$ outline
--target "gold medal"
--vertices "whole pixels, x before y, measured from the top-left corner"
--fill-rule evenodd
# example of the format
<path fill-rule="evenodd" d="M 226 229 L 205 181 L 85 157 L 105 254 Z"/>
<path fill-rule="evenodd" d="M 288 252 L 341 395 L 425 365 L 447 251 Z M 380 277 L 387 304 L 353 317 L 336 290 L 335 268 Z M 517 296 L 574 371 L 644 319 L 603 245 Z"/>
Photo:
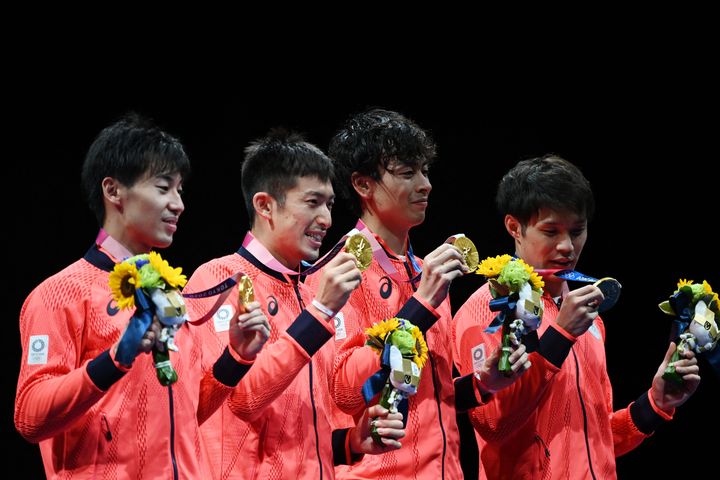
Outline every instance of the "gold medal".
<path fill-rule="evenodd" d="M 245 305 L 254 301 L 254 291 L 252 282 L 247 275 L 243 275 L 238 281 L 239 303 L 239 307 L 245 311 Z"/>
<path fill-rule="evenodd" d="M 361 271 L 366 270 L 372 262 L 373 256 L 372 248 L 368 240 L 361 234 L 357 233 L 347 238 L 345 245 L 345 251 L 353 255 L 356 259 L 357 268 Z"/>
<path fill-rule="evenodd" d="M 593 285 L 599 288 L 604 295 L 604 299 L 597 309 L 598 312 L 603 312 L 613 307 L 617 302 L 621 292 L 621 286 L 620 282 L 613 278 L 609 277 L 604 277 L 595 282 Z"/>
<path fill-rule="evenodd" d="M 453 242 L 453 245 L 459 250 L 463 257 L 465 263 L 469 269 L 468 273 L 472 273 L 478 268 L 479 262 L 479 254 L 475 245 L 467 236 L 457 237 Z"/>

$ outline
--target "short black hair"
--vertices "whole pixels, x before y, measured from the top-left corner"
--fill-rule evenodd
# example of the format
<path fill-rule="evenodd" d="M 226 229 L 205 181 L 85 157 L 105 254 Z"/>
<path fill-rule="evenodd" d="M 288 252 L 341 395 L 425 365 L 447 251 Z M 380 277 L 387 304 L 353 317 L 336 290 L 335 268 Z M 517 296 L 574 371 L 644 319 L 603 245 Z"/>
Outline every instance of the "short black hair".
<path fill-rule="evenodd" d="M 104 224 L 105 210 L 103 198 L 102 180 L 106 177 L 114 178 L 124 185 L 130 187 L 146 175 L 171 174 L 179 173 L 184 180 L 190 173 L 190 162 L 183 146 L 178 139 L 160 129 L 149 119 L 132 112 L 101 131 L 90 146 L 85 158 L 81 174 L 81 183 L 89 207 L 94 213 L 99 224 Z"/>
<path fill-rule="evenodd" d="M 365 112 L 351 116 L 331 140 L 328 152 L 335 166 L 338 192 L 349 204 L 350 210 L 357 215 L 362 215 L 361 202 L 352 185 L 351 179 L 354 172 L 379 180 L 383 169 L 386 169 L 393 160 L 414 168 L 421 168 L 432 163 L 436 156 L 436 146 L 430 135 L 413 121 L 397 112 L 380 109 L 372 109 Z"/>
<path fill-rule="evenodd" d="M 306 141 L 302 134 L 282 128 L 273 128 L 265 137 L 255 140 L 245 150 L 245 158 L 242 166 L 241 179 L 242 191 L 251 226 L 254 222 L 255 214 L 253 203 L 253 197 L 258 192 L 267 192 L 283 206 L 286 192 L 297 184 L 299 177 L 316 177 L 322 181 L 332 182 L 334 170 L 331 160 L 316 146 Z"/>
<path fill-rule="evenodd" d="M 548 154 L 540 157 L 523 160 L 506 173 L 499 184 L 496 197 L 497 208 L 502 215 L 510 214 L 519 220 L 523 228 L 527 226 L 532 216 L 538 213 L 541 208 L 549 208 L 553 210 L 573 212 L 590 220 L 594 213 L 595 205 L 590 183 L 576 166 L 555 154 Z"/>

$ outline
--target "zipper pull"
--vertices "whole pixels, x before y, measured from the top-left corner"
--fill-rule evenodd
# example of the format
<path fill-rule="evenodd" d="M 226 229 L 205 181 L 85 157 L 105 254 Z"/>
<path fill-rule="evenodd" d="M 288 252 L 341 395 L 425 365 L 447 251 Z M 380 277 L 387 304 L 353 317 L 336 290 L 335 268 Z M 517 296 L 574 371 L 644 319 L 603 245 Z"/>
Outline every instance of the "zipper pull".
<path fill-rule="evenodd" d="M 542 445 L 546 456 L 548 459 L 550 456 L 550 452 L 546 444 L 542 438 L 537 434 L 535 435 L 535 439 L 539 441 Z"/>
<path fill-rule="evenodd" d="M 110 441 L 112 440 L 112 434 L 110 430 L 109 423 L 105 415 L 106 414 L 102 414 L 102 422 L 104 429 L 104 435 L 107 440 Z"/>

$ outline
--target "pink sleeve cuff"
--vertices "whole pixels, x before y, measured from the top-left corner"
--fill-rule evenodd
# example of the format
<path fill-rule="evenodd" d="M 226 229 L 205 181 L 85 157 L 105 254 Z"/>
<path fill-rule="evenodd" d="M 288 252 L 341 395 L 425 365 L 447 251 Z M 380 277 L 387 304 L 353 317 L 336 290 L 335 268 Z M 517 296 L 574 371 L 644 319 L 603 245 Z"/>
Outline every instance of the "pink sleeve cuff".
<path fill-rule="evenodd" d="M 228 346 L 228 350 L 230 354 L 233 358 L 236 361 L 240 364 L 245 365 L 251 365 L 254 363 L 254 359 L 252 360 L 248 360 L 244 358 L 229 345 Z"/>
<path fill-rule="evenodd" d="M 412 296 L 420 303 L 431 313 L 437 318 L 440 318 L 441 314 L 434 308 L 424 299 L 419 295 L 418 296 L 417 292 Z"/>
<path fill-rule="evenodd" d="M 675 407 L 669 414 L 657 406 L 654 400 L 651 389 L 648 393 L 649 402 L 652 408 L 655 412 L 657 414 L 661 417 L 666 421 L 670 421 L 673 417 L 675 412 Z"/>

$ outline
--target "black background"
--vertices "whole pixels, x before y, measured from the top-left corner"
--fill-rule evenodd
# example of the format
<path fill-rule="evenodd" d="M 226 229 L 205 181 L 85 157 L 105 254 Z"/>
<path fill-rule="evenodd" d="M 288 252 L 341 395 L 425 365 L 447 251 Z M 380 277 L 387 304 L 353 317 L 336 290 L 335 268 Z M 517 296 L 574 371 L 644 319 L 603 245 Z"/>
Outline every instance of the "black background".
<path fill-rule="evenodd" d="M 2 297 L 7 330 L 1 341 L 6 368 L 3 377 L 2 416 L 12 458 L 33 478 L 43 475 L 39 450 L 18 436 L 11 419 L 21 351 L 17 321 L 23 300 L 40 281 L 81 257 L 94 239 L 98 225 L 80 197 L 79 172 L 85 152 L 99 130 L 130 109 L 150 116 L 185 143 L 193 165 L 193 176 L 186 185 L 186 205 L 173 246 L 162 255 L 190 274 L 201 262 L 236 250 L 248 226 L 240 191 L 239 174 L 243 147 L 273 126 L 282 125 L 304 131 L 310 141 L 325 149 L 333 132 L 349 114 L 373 106 L 396 109 L 428 129 L 438 143 L 439 159 L 431 171 L 433 187 L 426 222 L 410 232 L 415 253 L 425 255 L 453 233 L 464 232 L 477 244 L 481 257 L 511 252 L 512 244 L 492 203 L 496 185 L 504 172 L 521 159 L 554 151 L 578 165 L 593 185 L 598 207 L 578 269 L 595 277 L 612 276 L 620 280 L 624 290 L 617 306 L 605 314 L 608 365 L 616 408 L 622 408 L 648 388 L 666 349 L 671 320 L 656 308 L 674 289 L 678 278 L 705 279 L 720 290 L 720 270 L 716 247 L 720 215 L 718 207 L 717 121 L 701 121 L 713 112 L 709 99 L 689 81 L 679 85 L 669 82 L 646 89 L 644 83 L 614 78 L 614 90 L 601 86 L 566 94 L 518 89 L 438 89 L 432 97 L 401 92 L 372 95 L 356 90 L 325 92 L 274 89 L 141 87 L 140 77 L 135 85 L 105 90 L 82 84 L 47 87 L 9 94 L 19 108 L 9 142 L 14 146 L 3 163 L 6 252 Z M 621 479 L 661 472 L 664 477 L 688 472 L 689 464 L 678 459 L 688 455 L 707 467 L 715 463 L 700 446 L 692 443 L 691 436 L 717 429 L 718 380 L 705 368 L 700 389 L 671 421 L 636 450 L 617 460 Z M 457 280 L 450 291 L 454 309 L 483 282 L 478 275 Z M 338 203 L 328 246 L 352 225 L 353 219 Z"/>

